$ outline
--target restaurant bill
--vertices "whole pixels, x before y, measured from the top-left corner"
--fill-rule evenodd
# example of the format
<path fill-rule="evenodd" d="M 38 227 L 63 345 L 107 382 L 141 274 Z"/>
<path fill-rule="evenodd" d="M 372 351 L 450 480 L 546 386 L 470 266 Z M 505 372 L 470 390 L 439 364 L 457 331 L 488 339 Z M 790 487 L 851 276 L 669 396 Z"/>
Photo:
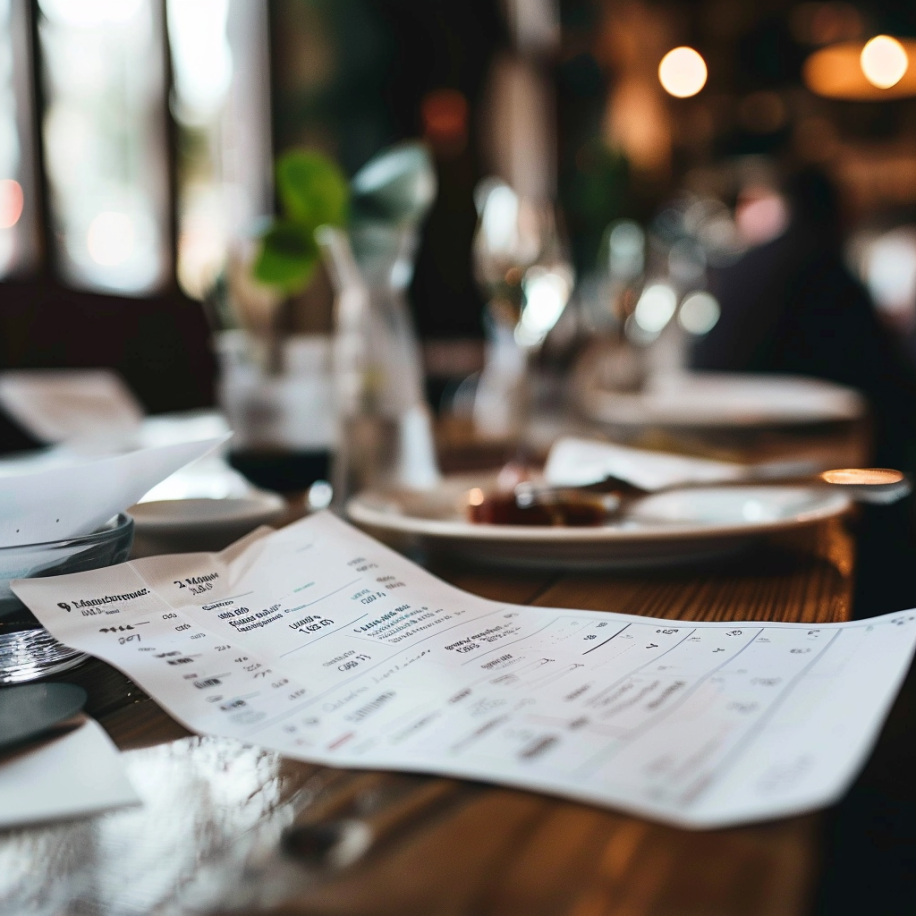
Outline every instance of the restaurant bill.
<path fill-rule="evenodd" d="M 328 513 L 321 513 L 276 532 L 263 528 L 221 553 L 156 557 L 76 575 L 15 581 L 13 589 L 57 639 L 119 667 L 189 729 L 269 747 L 292 757 L 331 765 L 439 773 L 506 784 L 595 803 L 690 828 L 723 826 L 799 813 L 830 803 L 843 793 L 865 759 L 912 658 L 916 636 L 916 611 L 833 625 L 694 622 L 498 603 L 457 590 Z"/>

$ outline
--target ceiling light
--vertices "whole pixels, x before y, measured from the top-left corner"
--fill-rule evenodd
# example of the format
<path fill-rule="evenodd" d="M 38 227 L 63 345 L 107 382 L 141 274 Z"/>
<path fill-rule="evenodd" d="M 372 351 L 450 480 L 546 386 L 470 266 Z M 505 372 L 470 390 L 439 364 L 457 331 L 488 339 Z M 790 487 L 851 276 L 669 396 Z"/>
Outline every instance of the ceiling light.
<path fill-rule="evenodd" d="M 864 101 L 903 98 L 916 95 L 916 67 L 908 67 L 909 59 L 916 57 L 916 41 L 891 39 L 887 36 L 879 36 L 866 45 L 857 41 L 843 42 L 820 49 L 808 57 L 803 68 L 803 80 L 808 89 L 821 96 L 838 99 Z"/>
<path fill-rule="evenodd" d="M 861 67 L 865 76 L 871 84 L 881 89 L 887 89 L 899 83 L 908 69 L 909 59 L 906 51 L 899 41 L 887 35 L 880 35 L 873 38 L 865 44 L 860 56 Z"/>
<path fill-rule="evenodd" d="M 702 56 L 695 49 L 684 46 L 669 51 L 663 58 L 659 66 L 659 79 L 663 87 L 669 94 L 678 98 L 686 98 L 696 95 L 705 85 L 708 73 L 706 64 Z"/>

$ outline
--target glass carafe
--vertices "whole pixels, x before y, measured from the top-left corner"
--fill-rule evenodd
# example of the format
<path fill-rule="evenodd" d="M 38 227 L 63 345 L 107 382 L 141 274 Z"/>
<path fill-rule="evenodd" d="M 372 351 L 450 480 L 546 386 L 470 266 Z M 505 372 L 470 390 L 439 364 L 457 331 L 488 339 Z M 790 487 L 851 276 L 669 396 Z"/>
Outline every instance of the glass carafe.
<path fill-rule="evenodd" d="M 441 480 L 436 461 L 431 413 L 425 398 L 421 355 L 408 310 L 406 291 L 412 275 L 417 239 L 416 229 L 370 223 L 357 226 L 351 233 L 325 226 L 316 233 L 336 292 L 334 352 L 333 356 L 338 433 L 332 473 L 335 506 L 342 507 L 350 495 L 367 488 L 429 489 Z"/>

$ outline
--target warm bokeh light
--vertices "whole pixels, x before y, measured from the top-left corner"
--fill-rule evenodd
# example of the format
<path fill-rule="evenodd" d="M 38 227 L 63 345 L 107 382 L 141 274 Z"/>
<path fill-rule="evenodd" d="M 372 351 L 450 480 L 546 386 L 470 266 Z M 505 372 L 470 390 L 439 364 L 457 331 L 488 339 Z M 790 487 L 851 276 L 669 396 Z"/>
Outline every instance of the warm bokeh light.
<path fill-rule="evenodd" d="M 887 78 L 883 87 L 871 77 L 881 75 L 875 70 L 871 76 L 867 76 L 864 67 L 871 58 L 872 51 L 865 55 L 866 46 L 856 41 L 842 42 L 820 49 L 809 56 L 803 67 L 803 78 L 806 86 L 813 92 L 824 97 L 840 99 L 885 101 L 890 99 L 910 97 L 916 95 L 916 68 L 907 66 L 900 70 L 899 65 L 901 51 L 907 61 L 916 56 L 916 41 L 887 39 L 900 48 L 897 52 L 898 71 L 893 82 L 889 82 L 890 73 L 886 72 Z M 877 65 L 882 72 L 889 71 L 887 59 Z M 873 45 L 879 39 L 874 39 L 869 44 L 881 51 L 884 42 Z"/>
<path fill-rule="evenodd" d="M 909 61 L 906 49 L 895 39 L 886 35 L 879 35 L 866 43 L 861 54 L 860 61 L 862 70 L 869 82 L 880 89 L 886 89 L 898 84 L 908 69 Z"/>
<path fill-rule="evenodd" d="M 454 89 L 438 89 L 428 93 L 421 102 L 421 112 L 424 136 L 437 151 L 457 153 L 463 150 L 467 140 L 469 108 L 466 96 Z"/>
<path fill-rule="evenodd" d="M 609 146 L 624 152 L 632 166 L 643 173 L 653 173 L 660 176 L 667 174 L 670 164 L 672 137 L 672 123 L 665 101 L 653 83 L 640 79 L 624 79 L 610 92 L 606 101 L 605 139 Z"/>
<path fill-rule="evenodd" d="M 903 473 L 897 470 L 881 468 L 854 468 L 850 469 L 840 469 L 825 471 L 820 475 L 827 483 L 846 485 L 856 485 L 860 484 L 881 485 L 900 483 L 904 478 Z"/>
<path fill-rule="evenodd" d="M 127 214 L 111 211 L 107 211 L 97 215 L 90 224 L 87 235 L 87 249 L 93 261 L 104 266 L 116 266 L 126 261 L 133 252 L 135 231 L 133 221 Z"/>
<path fill-rule="evenodd" d="M 12 228 L 19 220 L 23 212 L 24 198 L 22 187 L 17 181 L 10 179 L 0 181 L 0 229 Z"/>
<path fill-rule="evenodd" d="M 669 51 L 663 58 L 659 66 L 659 79 L 664 89 L 670 94 L 678 98 L 686 98 L 698 94 L 706 83 L 708 71 L 704 60 L 697 50 L 684 46 Z"/>

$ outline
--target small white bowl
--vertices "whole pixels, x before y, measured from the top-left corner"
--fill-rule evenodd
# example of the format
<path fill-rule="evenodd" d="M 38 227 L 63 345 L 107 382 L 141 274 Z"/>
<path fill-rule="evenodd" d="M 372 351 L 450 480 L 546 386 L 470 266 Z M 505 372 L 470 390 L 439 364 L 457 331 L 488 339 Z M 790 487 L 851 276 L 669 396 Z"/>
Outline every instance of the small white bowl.
<path fill-rule="evenodd" d="M 135 543 L 134 556 L 193 551 L 214 551 L 221 550 L 260 525 L 277 521 L 287 509 L 286 501 L 279 495 L 264 491 L 253 491 L 245 496 L 220 499 L 198 498 L 154 501 L 137 504 L 128 510 L 135 523 Z"/>

